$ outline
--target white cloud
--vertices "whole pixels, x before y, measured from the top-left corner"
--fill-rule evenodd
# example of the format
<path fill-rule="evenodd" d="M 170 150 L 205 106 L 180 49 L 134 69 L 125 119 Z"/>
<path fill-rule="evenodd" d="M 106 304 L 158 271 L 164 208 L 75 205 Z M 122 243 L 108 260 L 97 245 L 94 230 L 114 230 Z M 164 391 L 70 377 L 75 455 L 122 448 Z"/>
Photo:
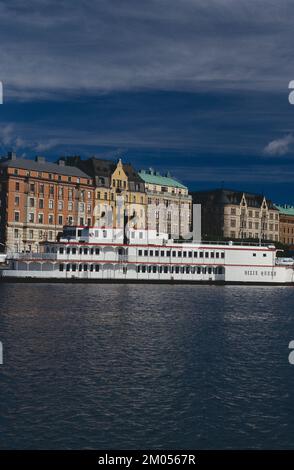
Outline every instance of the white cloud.
<path fill-rule="evenodd" d="M 290 146 L 294 143 L 294 137 L 292 134 L 288 134 L 283 137 L 282 138 L 271 141 L 264 149 L 263 153 L 268 156 L 282 156 L 288 154 L 290 150 Z"/>
<path fill-rule="evenodd" d="M 5 124 L 0 126 L 0 142 L 2 145 L 3 146 L 8 146 L 12 144 L 13 140 L 13 136 L 14 128 L 13 124 Z"/>
<path fill-rule="evenodd" d="M 55 147 L 60 144 L 59 140 L 55 139 L 46 141 L 42 142 L 39 142 L 31 145 L 34 150 L 38 152 L 44 152 L 49 150 Z"/>
<path fill-rule="evenodd" d="M 59 145 L 60 142 L 59 139 L 52 139 L 48 138 L 41 141 L 36 141 L 33 139 L 23 138 L 20 134 L 26 133 L 26 129 L 19 130 L 15 125 L 10 123 L 0 125 L 0 147 L 4 153 L 11 149 L 15 150 L 28 149 L 34 151 L 38 153 L 47 151 Z"/>

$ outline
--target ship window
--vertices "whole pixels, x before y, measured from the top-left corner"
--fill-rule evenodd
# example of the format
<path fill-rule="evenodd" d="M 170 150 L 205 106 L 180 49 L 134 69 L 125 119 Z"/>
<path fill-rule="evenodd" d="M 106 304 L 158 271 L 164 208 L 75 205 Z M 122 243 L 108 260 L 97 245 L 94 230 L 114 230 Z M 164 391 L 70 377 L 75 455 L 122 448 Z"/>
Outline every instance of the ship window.
<path fill-rule="evenodd" d="M 197 267 L 197 274 L 201 274 L 201 267 Z"/>
<path fill-rule="evenodd" d="M 206 267 L 203 267 L 202 269 L 202 273 L 205 274 L 206 274 Z"/>
<path fill-rule="evenodd" d="M 82 254 L 82 248 L 79 249 L 79 254 Z"/>
<path fill-rule="evenodd" d="M 74 246 L 72 249 L 72 254 L 76 254 L 76 249 Z"/>
<path fill-rule="evenodd" d="M 162 266 L 159 266 L 158 268 L 158 272 L 161 273 L 162 273 Z"/>
<path fill-rule="evenodd" d="M 192 252 L 188 252 L 188 255 L 191 259 L 192 255 Z"/>
<path fill-rule="evenodd" d="M 211 252 L 211 258 L 214 258 L 215 257 L 214 252 Z"/>
<path fill-rule="evenodd" d="M 95 266 L 95 271 L 98 272 L 99 272 L 99 266 L 97 263 Z"/>
<path fill-rule="evenodd" d="M 198 257 L 198 253 L 196 250 L 194 253 L 194 258 L 197 258 Z"/>
<path fill-rule="evenodd" d="M 91 248 L 90 252 L 92 256 L 94 253 L 94 248 Z"/>
<path fill-rule="evenodd" d="M 186 273 L 189 274 L 190 272 L 190 268 L 188 267 L 186 267 Z"/>
<path fill-rule="evenodd" d="M 173 273 L 174 271 L 174 267 L 172 266 L 170 266 L 170 272 Z"/>
<path fill-rule="evenodd" d="M 149 252 L 150 256 L 153 256 L 153 250 L 150 250 L 150 254 Z"/>
<path fill-rule="evenodd" d="M 204 253 L 202 252 L 200 252 L 199 255 L 200 258 L 203 258 L 204 257 Z"/>
<path fill-rule="evenodd" d="M 96 248 L 95 250 L 95 254 L 98 255 L 99 255 L 100 251 L 99 248 Z"/>
<path fill-rule="evenodd" d="M 84 264 L 83 269 L 85 271 L 89 270 L 88 269 L 88 265 L 86 264 Z"/>
<path fill-rule="evenodd" d="M 88 248 L 84 248 L 84 254 L 87 255 L 88 253 Z"/>
<path fill-rule="evenodd" d="M 59 252 L 61 254 L 65 253 L 64 252 L 64 248 L 62 247 L 60 247 Z"/>
<path fill-rule="evenodd" d="M 168 273 L 168 266 L 164 266 L 164 273 Z"/>
<path fill-rule="evenodd" d="M 209 252 L 205 252 L 205 258 L 208 258 L 209 256 Z"/>
<path fill-rule="evenodd" d="M 150 266 L 148 266 L 148 273 L 152 273 L 151 272 L 152 267 Z"/>
<path fill-rule="evenodd" d="M 208 274 L 212 274 L 212 269 L 210 266 L 208 269 Z"/>
<path fill-rule="evenodd" d="M 180 268 L 182 274 L 184 274 L 185 270 L 185 268 L 183 267 Z"/>
<path fill-rule="evenodd" d="M 66 271 L 70 271 L 70 264 L 67 264 L 66 269 Z"/>
<path fill-rule="evenodd" d="M 224 258 L 225 255 L 223 251 L 221 254 L 221 258 Z"/>
<path fill-rule="evenodd" d="M 77 235 L 79 237 L 83 236 L 82 235 L 82 231 L 83 230 L 79 229 Z"/>
<path fill-rule="evenodd" d="M 59 271 L 61 271 L 62 272 L 64 268 L 63 264 L 60 264 L 59 267 Z"/>
<path fill-rule="evenodd" d="M 161 253 L 161 257 L 164 257 L 165 255 L 165 253 L 162 249 Z"/>
<path fill-rule="evenodd" d="M 268 255 L 265 253 L 264 252 L 263 257 L 266 257 Z"/>
<path fill-rule="evenodd" d="M 90 271 L 93 272 L 94 266 L 92 265 L 90 265 Z"/>
<path fill-rule="evenodd" d="M 170 251 L 167 251 L 166 254 L 167 257 L 170 257 L 171 253 Z"/>
<path fill-rule="evenodd" d="M 146 271 L 146 266 L 142 266 L 142 273 L 145 273 Z"/>
<path fill-rule="evenodd" d="M 181 257 L 182 256 L 182 252 L 180 251 L 178 251 L 178 257 Z"/>
<path fill-rule="evenodd" d="M 159 256 L 159 250 L 156 250 L 155 252 L 155 256 Z"/>
<path fill-rule="evenodd" d="M 142 239 L 143 237 L 143 232 L 139 232 L 139 238 Z"/>
<path fill-rule="evenodd" d="M 79 271 L 82 271 L 82 265 L 80 263 L 79 267 Z"/>
<path fill-rule="evenodd" d="M 187 252 L 185 250 L 183 253 L 183 257 L 186 257 L 187 256 Z"/>
<path fill-rule="evenodd" d="M 157 271 L 157 267 L 155 266 L 153 266 L 153 273 L 156 273 Z"/>
<path fill-rule="evenodd" d="M 70 248 L 69 246 L 66 250 L 66 253 L 69 254 L 70 254 Z"/>
<path fill-rule="evenodd" d="M 256 257 L 256 253 L 253 253 L 253 257 Z"/>
<path fill-rule="evenodd" d="M 72 267 L 72 271 L 75 272 L 76 270 L 76 264 L 73 264 Z"/>
<path fill-rule="evenodd" d="M 176 257 L 176 251 L 172 251 L 172 256 L 175 257 Z"/>
<path fill-rule="evenodd" d="M 216 258 L 219 258 L 219 254 L 220 253 L 216 252 Z"/>
<path fill-rule="evenodd" d="M 195 267 L 191 267 L 191 274 L 195 274 Z"/>
<path fill-rule="evenodd" d="M 138 255 L 141 256 L 142 256 L 142 250 L 138 250 Z"/>
<path fill-rule="evenodd" d="M 144 250 L 144 256 L 148 256 L 148 250 Z"/>

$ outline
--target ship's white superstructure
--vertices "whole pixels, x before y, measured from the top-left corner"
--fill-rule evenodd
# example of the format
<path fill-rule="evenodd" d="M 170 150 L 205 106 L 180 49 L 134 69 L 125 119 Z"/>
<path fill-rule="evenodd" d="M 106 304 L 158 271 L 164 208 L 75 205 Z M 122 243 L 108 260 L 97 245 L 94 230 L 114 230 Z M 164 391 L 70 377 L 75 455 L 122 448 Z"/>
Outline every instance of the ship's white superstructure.
<path fill-rule="evenodd" d="M 122 229 L 74 227 L 65 227 L 63 234 L 58 242 L 43 242 L 40 253 L 16 253 L 8 255 L 8 267 L 0 272 L 2 280 L 60 281 L 111 282 L 164 282 L 274 284 L 294 284 L 294 267 L 292 259 L 278 258 L 275 245 L 244 244 L 229 242 L 218 243 L 208 242 L 197 243 L 191 242 L 176 243 L 163 234 L 152 231 L 130 229 L 126 234 Z"/>

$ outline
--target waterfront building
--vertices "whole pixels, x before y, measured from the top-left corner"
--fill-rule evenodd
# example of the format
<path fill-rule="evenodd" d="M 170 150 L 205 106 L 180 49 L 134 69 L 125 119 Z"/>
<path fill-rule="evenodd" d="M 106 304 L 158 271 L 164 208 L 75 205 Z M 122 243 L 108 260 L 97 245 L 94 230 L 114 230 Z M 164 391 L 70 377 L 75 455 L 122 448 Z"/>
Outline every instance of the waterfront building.
<path fill-rule="evenodd" d="M 38 157 L 34 160 L 19 158 L 13 153 L 9 153 L 7 157 L 0 159 L 0 248 L 4 250 L 4 244 L 8 251 L 37 251 L 40 242 L 45 240 L 54 241 L 62 231 L 64 225 L 92 225 L 93 221 L 94 188 L 91 178 L 78 168 L 66 166 L 63 160 L 57 164 L 46 162 L 45 157 Z"/>
<path fill-rule="evenodd" d="M 279 241 L 279 211 L 274 205 L 271 200 L 267 199 L 262 195 L 233 190 L 221 189 L 215 189 L 215 190 L 192 192 L 193 203 L 201 204 L 202 222 L 202 233 L 204 238 L 217 240 L 224 239 L 254 239 Z"/>
<path fill-rule="evenodd" d="M 287 245 L 294 246 L 294 206 L 288 205 L 275 205 L 279 212 L 280 241 Z"/>
<path fill-rule="evenodd" d="M 162 175 L 152 169 L 139 171 L 139 174 L 145 184 L 145 188 L 148 199 L 148 211 L 147 215 L 148 229 L 157 231 L 157 233 L 167 233 L 170 238 L 189 238 L 191 229 L 192 198 L 188 193 L 188 188 L 171 176 L 170 174 Z"/>
<path fill-rule="evenodd" d="M 123 228 L 126 223 L 136 229 L 146 229 L 147 199 L 144 182 L 130 163 L 123 163 L 120 158 L 117 162 L 109 160 L 101 159 L 95 157 L 85 160 L 78 156 L 71 156 L 62 158 L 66 165 L 71 165 L 80 169 L 94 180 L 95 189 L 94 225 L 116 228 Z"/>

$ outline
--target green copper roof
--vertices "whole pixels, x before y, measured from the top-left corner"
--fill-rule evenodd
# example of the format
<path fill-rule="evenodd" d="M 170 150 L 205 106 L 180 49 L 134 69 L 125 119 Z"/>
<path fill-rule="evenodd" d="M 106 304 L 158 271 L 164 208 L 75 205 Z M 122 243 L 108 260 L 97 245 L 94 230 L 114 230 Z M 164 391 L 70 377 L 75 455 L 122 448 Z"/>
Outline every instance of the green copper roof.
<path fill-rule="evenodd" d="M 158 173 L 159 172 L 155 172 L 152 170 L 141 170 L 138 172 L 140 177 L 144 180 L 144 182 L 157 185 L 164 186 L 174 187 L 184 189 L 188 189 L 188 188 L 173 178 L 168 174 L 167 176 L 163 176 Z"/>
<path fill-rule="evenodd" d="M 279 205 L 276 204 L 275 206 L 279 211 L 282 214 L 287 215 L 294 216 L 294 206 L 286 205 L 283 206 Z"/>

